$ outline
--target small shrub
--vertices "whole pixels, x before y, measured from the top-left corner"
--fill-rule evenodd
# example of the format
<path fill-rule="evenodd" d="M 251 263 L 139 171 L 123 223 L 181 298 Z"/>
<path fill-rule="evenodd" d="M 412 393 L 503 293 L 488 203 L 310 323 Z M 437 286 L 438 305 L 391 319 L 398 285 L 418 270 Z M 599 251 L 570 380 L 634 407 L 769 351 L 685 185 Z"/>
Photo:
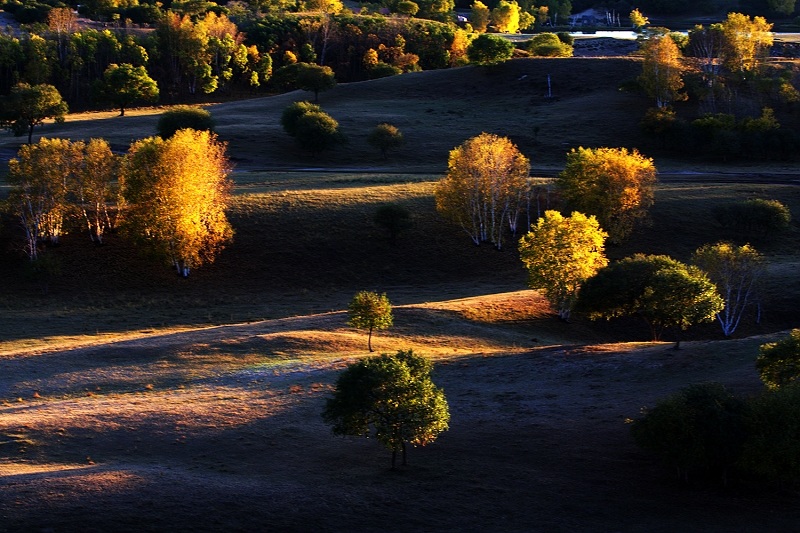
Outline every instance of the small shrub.
<path fill-rule="evenodd" d="M 688 481 L 690 476 L 715 477 L 724 483 L 730 468 L 734 466 L 740 456 L 745 437 L 743 414 L 747 403 L 729 393 L 720 383 L 708 383 L 689 386 L 660 402 L 632 425 L 632 435 L 639 446 L 657 455 L 665 462 L 676 468 L 683 481 Z"/>
<path fill-rule="evenodd" d="M 210 112 L 204 109 L 190 106 L 179 106 L 165 112 L 160 116 L 157 127 L 159 136 L 165 139 L 172 137 L 176 132 L 182 129 L 191 129 L 199 131 L 213 131 L 215 124 Z"/>
<path fill-rule="evenodd" d="M 770 389 L 779 389 L 794 382 L 800 378 L 800 329 L 794 329 L 788 336 L 774 343 L 768 343 L 760 346 L 759 353 L 756 362 L 756 367 L 763 383 Z"/>
<path fill-rule="evenodd" d="M 388 231 L 391 242 L 395 242 L 397 237 L 401 231 L 408 229 L 411 225 L 411 214 L 409 210 L 398 204 L 391 203 L 380 206 L 377 210 L 374 217 L 374 222 L 378 225 L 383 227 Z"/>
<path fill-rule="evenodd" d="M 312 111 L 301 115 L 297 121 L 295 135 L 298 145 L 307 150 L 313 154 L 317 154 L 326 149 L 345 142 L 345 138 L 339 130 L 339 124 L 333 117 L 321 111 Z"/>
<path fill-rule="evenodd" d="M 298 102 L 295 102 L 286 107 L 282 113 L 281 118 L 281 124 L 285 132 L 291 136 L 296 136 L 297 130 L 297 124 L 300 118 L 307 113 L 314 112 L 322 112 L 322 108 L 318 105 L 307 101 L 302 101 Z"/>
<path fill-rule="evenodd" d="M 527 44 L 527 49 L 533 56 L 552 57 L 571 57 L 573 53 L 573 47 L 563 42 L 556 34 L 546 32 L 535 35 Z"/>
<path fill-rule="evenodd" d="M 721 206 L 716 209 L 714 214 L 717 221 L 722 227 L 733 231 L 746 238 L 763 238 L 787 229 L 791 221 L 791 213 L 788 207 L 777 200 L 754 199 Z"/>
<path fill-rule="evenodd" d="M 389 150 L 402 146 L 405 142 L 402 132 L 394 125 L 386 123 L 381 123 L 376 126 L 369 135 L 367 139 L 369 144 L 379 149 L 384 159 L 386 159 Z"/>

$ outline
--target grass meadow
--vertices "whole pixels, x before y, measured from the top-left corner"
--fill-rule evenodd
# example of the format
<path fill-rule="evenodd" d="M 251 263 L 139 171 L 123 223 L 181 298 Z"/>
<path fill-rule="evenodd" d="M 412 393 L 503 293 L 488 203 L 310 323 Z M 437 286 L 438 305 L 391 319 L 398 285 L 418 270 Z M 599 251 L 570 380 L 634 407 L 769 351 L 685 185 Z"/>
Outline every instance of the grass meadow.
<path fill-rule="evenodd" d="M 158 531 L 182 529 L 197 531 L 715 531 L 792 530 L 800 519 L 795 490 L 764 494 L 685 487 L 633 445 L 624 422 L 661 397 L 691 382 L 718 381 L 745 395 L 761 389 L 753 364 L 759 345 L 798 325 L 798 223 L 786 233 L 754 244 L 770 260 L 760 325 L 749 319 L 731 341 L 713 323 L 691 329 L 678 352 L 668 343 L 649 343 L 648 328 L 634 320 L 594 323 L 578 317 L 568 324 L 558 320 L 538 293 L 528 290 L 511 235 L 503 250 L 473 245 L 461 230 L 443 223 L 434 210 L 433 191 L 453 147 L 483 131 L 509 136 L 531 160 L 534 174 L 544 184 L 561 169 L 567 149 L 579 146 L 629 146 L 653 156 L 662 174 L 650 225 L 607 253 L 614 260 L 637 252 L 667 254 L 686 261 L 699 245 L 730 237 L 713 220 L 713 206 L 747 198 L 775 198 L 800 214 L 800 196 L 794 168 L 779 163 L 723 166 L 666 158 L 639 145 L 638 120 L 649 102 L 618 87 L 639 73 L 636 59 L 514 60 L 495 69 L 463 68 L 343 85 L 320 95 L 320 105 L 339 121 L 350 143 L 313 159 L 297 149 L 278 125 L 283 107 L 310 94 L 299 92 L 209 106 L 234 164 L 234 196 L 229 216 L 237 234 L 215 262 L 182 279 L 114 234 L 104 246 L 94 246 L 76 227 L 54 251 L 62 269 L 45 290 L 25 278 L 9 222 L 2 225 L 0 274 L 0 531 Z M 370 439 L 334 438 L 318 416 L 340 368 L 366 354 L 366 333 L 346 327 L 345 307 L 355 291 L 364 289 L 386 292 L 396 306 L 394 327 L 373 337 L 378 352 L 410 348 L 437 361 L 434 380 L 444 388 L 452 410 L 451 428 L 432 446 L 411 451 L 409 468 L 399 473 L 388 472 L 389 454 Z M 155 134 L 158 107 L 125 113 L 83 113 L 41 128 L 36 135 L 78 138 L 105 137 L 122 152 L 132 140 Z M 413 224 L 393 245 L 372 219 L 377 207 L 386 202 L 400 203 L 411 211 Z M 367 132 L 379 122 L 391 122 L 402 130 L 408 143 L 385 160 L 365 142 Z M 2 135 L 0 150 L 12 154 L 20 139 Z M 554 98 L 544 98 L 550 74 Z"/>

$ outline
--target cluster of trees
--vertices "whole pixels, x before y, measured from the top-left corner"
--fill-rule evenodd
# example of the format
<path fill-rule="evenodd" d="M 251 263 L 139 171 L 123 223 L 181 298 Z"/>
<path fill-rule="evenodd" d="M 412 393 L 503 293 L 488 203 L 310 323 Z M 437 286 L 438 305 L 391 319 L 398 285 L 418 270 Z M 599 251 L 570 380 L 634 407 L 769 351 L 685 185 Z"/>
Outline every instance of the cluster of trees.
<path fill-rule="evenodd" d="M 642 417 L 632 423 L 632 434 L 638 444 L 677 471 L 684 482 L 694 480 L 725 485 L 731 480 L 745 484 L 775 484 L 796 483 L 800 478 L 800 383 L 800 330 L 793 330 L 787 337 L 760 347 L 756 365 L 767 390 L 758 396 L 746 398 L 736 396 L 717 383 L 691 385 L 660 401 L 652 409 L 645 409 Z"/>
<path fill-rule="evenodd" d="M 536 211 L 537 221 L 532 224 L 531 201 L 535 194 L 528 176 L 529 162 L 508 139 L 485 133 L 471 139 L 451 152 L 448 174 L 435 187 L 436 206 L 443 217 L 461 226 L 476 245 L 487 241 L 500 248 L 504 234 L 516 232 L 516 220 L 527 210 L 529 231 L 518 241 L 519 254 L 528 272 L 530 287 L 541 290 L 562 319 L 568 319 L 575 309 L 593 319 L 610 319 L 625 316 L 639 316 L 649 325 L 653 339 L 659 339 L 667 328 L 685 329 L 697 323 L 718 319 L 725 337 L 733 334 L 747 311 L 756 306 L 756 321 L 761 316 L 758 291 L 765 267 L 764 258 L 750 245 L 721 242 L 700 247 L 688 265 L 668 256 L 636 254 L 610 264 L 604 253 L 605 240 L 618 244 L 629 238 L 636 228 L 647 223 L 654 196 L 656 170 L 652 160 L 633 150 L 604 148 L 571 150 L 566 167 L 554 182 L 564 209 L 573 212 L 568 218 L 556 210 Z M 723 227 L 735 225 L 739 238 L 773 232 L 789 226 L 790 212 L 780 201 L 756 199 L 718 207 L 717 217 Z"/>
<path fill-rule="evenodd" d="M 225 214 L 230 194 L 228 176 L 230 169 L 224 146 L 211 132 L 182 129 L 169 138 L 151 137 L 133 143 L 124 157 L 113 154 L 105 140 L 95 138 L 89 142 L 42 138 L 38 143 L 23 145 L 18 154 L 9 164 L 9 181 L 11 188 L 7 204 L 10 214 L 18 220 L 24 234 L 24 251 L 31 262 L 37 262 L 48 245 L 58 244 L 60 237 L 71 228 L 83 225 L 92 241 L 102 245 L 105 233 L 121 228 L 128 237 L 144 245 L 174 266 L 180 275 L 186 277 L 192 268 L 213 260 L 234 234 Z"/>
<path fill-rule="evenodd" d="M 307 150 L 313 154 L 317 154 L 326 149 L 345 142 L 345 138 L 340 131 L 338 122 L 328 114 L 324 112 L 320 106 L 306 101 L 292 103 L 284 109 L 281 118 L 281 123 L 286 133 L 295 138 L 300 147 Z"/>
<path fill-rule="evenodd" d="M 643 129 L 657 138 L 667 147 L 686 153 L 714 156 L 725 159 L 740 157 L 775 158 L 794 158 L 800 146 L 800 136 L 791 128 L 781 129 L 774 110 L 789 111 L 800 99 L 800 93 L 794 85 L 792 72 L 777 65 L 765 66 L 765 60 L 773 43 L 772 25 L 760 16 L 752 17 L 732 11 L 723 22 L 704 27 L 698 25 L 685 36 L 669 32 L 666 28 L 649 28 L 641 47 L 643 70 L 639 78 L 639 87 L 655 101 L 656 108 L 649 110 L 642 122 Z M 679 118 L 671 106 L 675 102 L 689 99 L 697 102 L 700 116 L 690 119 Z M 688 61 L 694 64 L 692 70 L 687 65 Z M 695 72 L 684 75 L 690 69 Z"/>

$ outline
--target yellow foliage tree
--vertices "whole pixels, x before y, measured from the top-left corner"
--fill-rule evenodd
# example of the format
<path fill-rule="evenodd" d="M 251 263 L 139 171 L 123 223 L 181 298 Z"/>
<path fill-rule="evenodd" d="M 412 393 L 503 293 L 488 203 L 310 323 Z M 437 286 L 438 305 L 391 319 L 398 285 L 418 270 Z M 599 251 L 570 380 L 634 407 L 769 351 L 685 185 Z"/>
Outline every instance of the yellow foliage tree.
<path fill-rule="evenodd" d="M 637 31 L 639 31 L 645 26 L 649 23 L 649 19 L 645 16 L 637 9 L 633 9 L 629 15 L 629 19 L 633 28 Z"/>
<path fill-rule="evenodd" d="M 649 96 L 655 98 L 657 107 L 661 109 L 668 107 L 672 101 L 686 100 L 686 95 L 679 92 L 684 85 L 681 75 L 681 66 L 680 59 L 682 55 L 672 38 L 668 35 L 656 35 L 644 41 L 641 48 L 644 57 L 642 73 L 639 78 L 640 83 Z"/>
<path fill-rule="evenodd" d="M 502 248 L 502 239 L 505 221 L 509 221 L 514 229 L 521 200 L 528 186 L 529 161 L 508 138 L 482 132 L 479 136 L 470 139 L 450 152 L 447 175 L 435 187 L 436 207 L 442 216 L 459 225 L 468 233 L 475 244 L 490 240 L 498 249 Z"/>
<path fill-rule="evenodd" d="M 625 148 L 599 148 L 593 149 L 580 147 L 568 153 L 566 166 L 559 176 L 557 184 L 563 199 L 571 209 L 596 216 L 602 228 L 607 231 L 611 242 L 618 243 L 626 239 L 637 225 L 647 220 L 648 211 L 654 202 L 654 189 L 657 173 L 652 159 L 643 156 L 637 150 L 629 151 Z"/>
<path fill-rule="evenodd" d="M 479 0 L 475 0 L 471 8 L 470 22 L 475 32 L 479 33 L 483 33 L 487 30 L 491 16 L 491 12 L 487 5 Z"/>
<path fill-rule="evenodd" d="M 64 139 L 53 139 L 41 138 L 38 143 L 23 145 L 20 149 L 17 156 L 9 161 L 9 183 L 13 186 L 8 201 L 14 213 L 18 216 L 26 237 L 25 251 L 31 261 L 38 259 L 39 243 L 45 241 L 56 244 L 64 231 L 64 221 L 69 209 L 68 194 L 69 182 L 81 158 L 81 146 Z"/>
<path fill-rule="evenodd" d="M 233 230 L 225 215 L 230 196 L 229 165 L 224 146 L 211 132 L 186 129 L 179 131 L 168 140 L 152 137 L 138 141 L 131 146 L 125 160 L 123 176 L 123 194 L 127 203 L 125 225 L 131 235 L 149 245 L 155 252 L 169 260 L 183 277 L 188 277 L 190 269 L 212 261 L 232 237 Z"/>
<path fill-rule="evenodd" d="M 102 243 L 105 231 L 114 228 L 116 217 L 112 215 L 111 206 L 119 200 L 119 189 L 117 180 L 119 173 L 120 156 L 113 154 L 107 141 L 103 139 L 92 139 L 87 143 L 76 143 L 81 151 L 81 162 L 75 173 L 74 191 L 77 204 L 83 214 L 92 242 Z M 119 215 L 119 208 L 115 213 Z"/>
<path fill-rule="evenodd" d="M 588 216 L 576 211 L 569 217 L 565 217 L 557 211 L 549 210 L 531 228 L 529 233 L 521 238 L 519 245 L 520 257 L 528 270 L 530 287 L 543 290 L 546 297 L 556 309 L 562 319 L 567 320 L 576 302 L 581 285 L 601 268 L 609 264 L 604 254 L 604 245 L 607 234 L 602 229 L 594 216 Z"/>
<path fill-rule="evenodd" d="M 516 1 L 509 2 L 505 0 L 500 0 L 496 7 L 491 12 L 491 20 L 492 24 L 497 31 L 501 33 L 518 33 L 520 24 L 520 8 Z"/>
<path fill-rule="evenodd" d="M 757 16 L 752 18 L 740 13 L 729 13 L 727 17 L 721 24 L 723 36 L 723 63 L 730 71 L 740 73 L 755 70 L 761 61 L 767 54 L 773 43 L 772 24 L 767 22 L 764 17 Z"/>

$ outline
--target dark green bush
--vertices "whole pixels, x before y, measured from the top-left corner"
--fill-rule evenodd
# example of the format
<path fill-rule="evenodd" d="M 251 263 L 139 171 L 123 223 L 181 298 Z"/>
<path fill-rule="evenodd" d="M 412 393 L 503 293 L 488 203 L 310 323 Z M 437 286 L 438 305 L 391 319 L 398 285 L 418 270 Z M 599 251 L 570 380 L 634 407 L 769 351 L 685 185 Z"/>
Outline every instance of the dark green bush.
<path fill-rule="evenodd" d="M 301 101 L 297 102 L 294 102 L 285 108 L 282 113 L 281 120 L 281 124 L 285 132 L 291 136 L 296 136 L 297 130 L 297 124 L 300 118 L 307 113 L 314 112 L 322 112 L 322 108 L 318 105 L 307 101 Z"/>
<path fill-rule="evenodd" d="M 774 483 L 793 483 L 800 479 L 800 384 L 791 384 L 766 393 L 750 402 L 750 408 L 745 419 L 747 428 L 748 438 L 743 448 L 739 466 L 744 474 L 755 480 Z"/>
<path fill-rule="evenodd" d="M 739 459 L 745 439 L 745 427 L 743 416 L 746 410 L 746 402 L 733 396 L 719 383 L 708 383 L 689 386 L 661 401 L 642 418 L 633 422 L 632 435 L 639 446 L 653 453 L 666 463 L 675 468 L 684 482 L 695 477 L 718 480 L 725 484 L 730 470 Z"/>
<path fill-rule="evenodd" d="M 165 112 L 160 116 L 157 127 L 159 136 L 165 139 L 172 137 L 178 130 L 185 129 L 193 129 L 199 131 L 207 130 L 213 131 L 215 124 L 210 112 L 201 108 L 186 106 L 179 106 Z"/>
<path fill-rule="evenodd" d="M 791 221 L 791 213 L 788 207 L 777 200 L 751 199 L 740 202 L 719 206 L 714 211 L 715 218 L 719 225 L 747 239 L 752 238 L 764 238 L 787 229 Z"/>

